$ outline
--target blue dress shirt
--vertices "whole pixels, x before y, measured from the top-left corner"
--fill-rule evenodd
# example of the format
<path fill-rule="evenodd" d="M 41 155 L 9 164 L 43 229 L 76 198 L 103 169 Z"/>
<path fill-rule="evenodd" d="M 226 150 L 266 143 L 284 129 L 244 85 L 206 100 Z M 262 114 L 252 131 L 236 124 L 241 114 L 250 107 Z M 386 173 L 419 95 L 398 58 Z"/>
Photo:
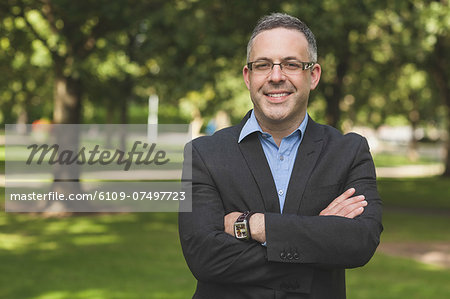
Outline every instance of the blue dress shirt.
<path fill-rule="evenodd" d="M 306 113 L 304 119 L 298 128 L 289 135 L 283 138 L 279 148 L 273 138 L 269 133 L 263 132 L 252 110 L 251 115 L 243 127 L 239 137 L 238 144 L 247 136 L 255 132 L 260 132 L 258 136 L 270 168 L 275 184 L 279 200 L 280 208 L 281 213 L 282 213 L 288 186 L 298 149 L 298 148 L 302 141 L 308 120 L 308 114 Z"/>

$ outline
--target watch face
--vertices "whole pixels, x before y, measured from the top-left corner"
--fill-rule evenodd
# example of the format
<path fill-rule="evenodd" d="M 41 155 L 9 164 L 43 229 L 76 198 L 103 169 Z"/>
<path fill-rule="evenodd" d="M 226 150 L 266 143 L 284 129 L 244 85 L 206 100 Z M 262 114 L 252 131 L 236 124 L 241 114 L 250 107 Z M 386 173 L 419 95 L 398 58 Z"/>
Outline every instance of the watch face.
<path fill-rule="evenodd" d="M 247 239 L 248 237 L 247 227 L 246 222 L 239 222 L 234 224 L 235 234 L 236 238 L 241 239 Z"/>

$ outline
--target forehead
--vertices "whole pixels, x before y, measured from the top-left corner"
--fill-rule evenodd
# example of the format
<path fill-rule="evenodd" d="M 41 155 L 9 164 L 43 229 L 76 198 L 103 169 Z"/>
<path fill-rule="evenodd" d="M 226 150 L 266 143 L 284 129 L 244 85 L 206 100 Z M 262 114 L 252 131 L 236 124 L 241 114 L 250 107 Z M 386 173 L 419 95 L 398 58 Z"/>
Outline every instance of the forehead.
<path fill-rule="evenodd" d="M 303 33 L 295 29 L 275 28 L 276 29 L 267 30 L 260 33 L 254 38 L 250 55 L 251 59 L 252 60 L 264 58 L 275 59 L 282 59 L 288 57 L 292 57 L 303 60 L 308 58 L 308 44 L 306 38 Z"/>

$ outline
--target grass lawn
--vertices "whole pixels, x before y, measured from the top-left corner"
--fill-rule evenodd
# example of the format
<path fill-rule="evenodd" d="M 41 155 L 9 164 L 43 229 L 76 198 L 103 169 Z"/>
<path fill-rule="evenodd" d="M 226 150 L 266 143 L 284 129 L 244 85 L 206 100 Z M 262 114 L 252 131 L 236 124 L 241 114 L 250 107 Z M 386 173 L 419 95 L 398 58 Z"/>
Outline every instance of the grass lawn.
<path fill-rule="evenodd" d="M 379 179 L 379 190 L 384 202 L 383 222 L 384 230 L 382 237 L 382 242 L 430 242 L 434 241 L 443 242 L 450 242 L 450 179 L 437 178 L 403 179 Z M 449 298 L 450 290 L 450 269 L 428 265 L 405 258 L 387 256 L 377 252 L 370 262 L 363 268 L 347 270 L 347 286 L 348 298 L 356 298 L 375 299 L 379 298 L 388 299 L 407 298 L 411 299 L 434 298 Z"/>
<path fill-rule="evenodd" d="M 385 206 L 392 207 L 405 207 L 419 209 L 425 209 L 450 210 L 450 178 L 434 177 L 428 178 L 401 178 L 403 179 L 382 178 L 378 179 L 378 186 Z"/>
<path fill-rule="evenodd" d="M 449 298 L 450 290 L 450 270 L 423 264 L 409 259 L 387 256 L 382 254 L 376 253 L 370 262 L 362 268 L 347 270 L 347 297 L 350 299 L 357 299 L 361 298 L 368 299 L 425 299 L 429 298 L 438 299 L 444 299 Z"/>
<path fill-rule="evenodd" d="M 416 161 L 412 161 L 405 155 L 380 153 L 373 156 L 374 162 L 377 167 L 389 167 L 407 165 L 431 164 L 441 163 L 441 161 L 437 159 L 426 157 L 420 156 Z"/>
<path fill-rule="evenodd" d="M 43 218 L 26 214 L 6 214 L 2 212 L 0 223 L 0 261 L 2 269 L 0 276 L 0 298 L 70 299 L 75 298 L 187 298 L 193 293 L 195 284 L 182 256 L 178 238 L 175 213 L 148 213 L 114 214 L 91 216 L 78 216 L 59 219 L 51 218 Z"/>
<path fill-rule="evenodd" d="M 191 298 L 195 288 L 195 281 L 184 262 L 178 239 L 176 213 L 143 213 L 92 215 L 83 215 L 65 218 L 44 218 L 39 215 L 23 214 L 7 214 L 0 211 L 0 286 L 0 298 L 64 299 L 91 298 L 97 299 L 124 298 L 167 298 L 172 299 Z M 450 212 L 449 193 L 450 180 L 436 178 L 402 180 L 392 179 L 380 179 L 380 191 L 385 204 L 383 241 L 450 241 L 450 218 L 448 213 L 432 213 L 437 210 Z M 364 267 L 347 271 L 348 298 L 447 298 L 450 293 L 450 270 L 426 265 L 407 259 L 387 256 L 377 252 L 373 259 Z M 0 189 L 0 204 L 4 203 L 4 189 Z M 403 211 L 401 207 L 413 207 L 415 211 Z"/>

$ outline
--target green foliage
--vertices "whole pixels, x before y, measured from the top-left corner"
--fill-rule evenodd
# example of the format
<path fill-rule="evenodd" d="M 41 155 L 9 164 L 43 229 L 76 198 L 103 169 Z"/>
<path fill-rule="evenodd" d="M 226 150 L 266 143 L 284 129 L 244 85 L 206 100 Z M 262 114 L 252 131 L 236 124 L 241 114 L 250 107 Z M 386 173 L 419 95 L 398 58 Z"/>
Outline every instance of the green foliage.
<path fill-rule="evenodd" d="M 23 118 L 24 121 L 30 123 L 34 120 L 50 114 L 52 102 L 51 89 L 51 84 L 46 76 L 46 72 L 48 69 L 48 59 L 46 59 L 45 52 L 37 40 L 33 41 L 29 33 L 26 29 L 26 25 L 23 18 L 4 13 L 8 10 L 1 9 L 0 17 L 0 105 L 2 108 L 0 112 L 0 123 L 14 123 L 17 118 Z M 10 11 L 15 12 L 21 9 L 14 6 Z"/>
<path fill-rule="evenodd" d="M 235 123 L 251 106 L 241 73 L 248 38 L 259 17 L 274 11 L 282 11 L 298 16 L 309 25 L 317 37 L 319 50 L 319 61 L 324 71 L 317 91 L 313 92 L 309 112 L 317 119 L 334 123 L 338 126 L 369 125 L 376 127 L 392 119 L 413 123 L 435 122 L 442 129 L 449 117 L 445 94 L 449 76 L 448 54 L 449 50 L 450 9 L 447 1 L 399 1 L 347 0 L 338 2 L 323 0 L 306 3 L 295 1 L 230 1 L 222 2 L 208 0 L 132 1 L 80 1 L 56 0 L 48 1 L 8 0 L 1 4 L 1 20 L 0 59 L 1 63 L 0 98 L 2 107 L 0 122 L 16 122 L 20 115 L 28 115 L 28 122 L 43 116 L 52 116 L 54 83 L 59 71 L 64 76 L 78 82 L 77 88 L 84 106 L 82 121 L 87 122 L 99 119 L 96 114 L 104 114 L 106 122 L 133 121 L 127 108 L 132 103 L 145 107 L 150 94 L 158 94 L 160 101 L 160 119 L 187 122 L 198 114 L 207 119 L 220 110 L 227 111 Z"/>

